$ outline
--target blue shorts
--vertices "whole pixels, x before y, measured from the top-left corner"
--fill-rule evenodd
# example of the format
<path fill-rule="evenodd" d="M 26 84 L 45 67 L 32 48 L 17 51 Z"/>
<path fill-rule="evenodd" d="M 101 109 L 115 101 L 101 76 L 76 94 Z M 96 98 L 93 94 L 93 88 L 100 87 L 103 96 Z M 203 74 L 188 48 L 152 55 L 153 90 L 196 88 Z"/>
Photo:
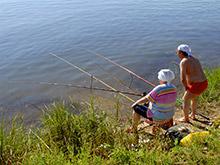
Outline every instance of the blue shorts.
<path fill-rule="evenodd" d="M 149 109 L 148 108 L 148 104 L 146 105 L 138 105 L 138 104 L 133 107 L 133 108 L 135 112 L 143 117 L 148 119 L 152 121 L 152 118 L 150 118 L 147 116 L 147 112 Z"/>

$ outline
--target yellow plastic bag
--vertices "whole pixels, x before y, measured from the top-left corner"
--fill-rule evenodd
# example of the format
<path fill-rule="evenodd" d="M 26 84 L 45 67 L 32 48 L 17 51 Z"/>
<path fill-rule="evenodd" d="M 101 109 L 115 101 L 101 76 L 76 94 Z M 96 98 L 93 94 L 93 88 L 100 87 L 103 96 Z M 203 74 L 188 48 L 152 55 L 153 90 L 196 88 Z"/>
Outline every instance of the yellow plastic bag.
<path fill-rule="evenodd" d="M 194 132 L 189 134 L 182 139 L 181 138 L 180 145 L 183 146 L 189 146 L 192 142 L 193 140 L 197 139 L 203 141 L 205 137 L 206 138 L 209 134 L 209 132 L 207 131 L 203 131 L 201 132 Z"/>

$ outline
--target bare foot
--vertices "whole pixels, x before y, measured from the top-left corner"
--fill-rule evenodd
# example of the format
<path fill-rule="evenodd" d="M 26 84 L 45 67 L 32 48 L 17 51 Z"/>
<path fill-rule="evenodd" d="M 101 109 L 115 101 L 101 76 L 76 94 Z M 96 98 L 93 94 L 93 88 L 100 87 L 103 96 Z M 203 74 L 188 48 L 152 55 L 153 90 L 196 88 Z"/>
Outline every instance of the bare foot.
<path fill-rule="evenodd" d="M 151 125 L 152 123 L 153 125 L 153 121 L 152 121 L 148 119 L 147 118 L 144 122 Z"/>
<path fill-rule="evenodd" d="M 193 119 L 191 120 L 196 120 L 196 119 L 195 115 L 191 114 L 190 113 L 189 118 Z"/>
<path fill-rule="evenodd" d="M 188 120 L 190 119 L 185 119 L 185 117 L 181 118 L 176 121 L 187 123 L 191 122 Z"/>

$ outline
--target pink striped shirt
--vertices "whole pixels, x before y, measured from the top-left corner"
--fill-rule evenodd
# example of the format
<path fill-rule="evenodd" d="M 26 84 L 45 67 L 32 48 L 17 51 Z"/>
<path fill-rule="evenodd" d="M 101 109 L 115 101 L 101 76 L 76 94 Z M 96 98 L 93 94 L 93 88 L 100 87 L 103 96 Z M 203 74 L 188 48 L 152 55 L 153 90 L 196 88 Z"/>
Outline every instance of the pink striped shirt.
<path fill-rule="evenodd" d="M 152 116 L 154 120 L 164 120 L 172 118 L 175 112 L 175 107 L 177 96 L 177 92 L 176 87 L 172 84 L 163 84 L 155 87 L 146 97 L 152 104 L 152 106 L 151 111 L 153 116 Z"/>

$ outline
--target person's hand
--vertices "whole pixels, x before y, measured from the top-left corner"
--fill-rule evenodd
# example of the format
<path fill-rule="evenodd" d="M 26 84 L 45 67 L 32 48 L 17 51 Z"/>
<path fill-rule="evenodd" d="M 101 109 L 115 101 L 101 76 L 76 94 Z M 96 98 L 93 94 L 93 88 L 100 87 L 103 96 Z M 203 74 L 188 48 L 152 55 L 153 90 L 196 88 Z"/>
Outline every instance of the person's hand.
<path fill-rule="evenodd" d="M 146 96 L 147 94 L 148 93 L 144 92 L 142 93 L 142 97 Z"/>

